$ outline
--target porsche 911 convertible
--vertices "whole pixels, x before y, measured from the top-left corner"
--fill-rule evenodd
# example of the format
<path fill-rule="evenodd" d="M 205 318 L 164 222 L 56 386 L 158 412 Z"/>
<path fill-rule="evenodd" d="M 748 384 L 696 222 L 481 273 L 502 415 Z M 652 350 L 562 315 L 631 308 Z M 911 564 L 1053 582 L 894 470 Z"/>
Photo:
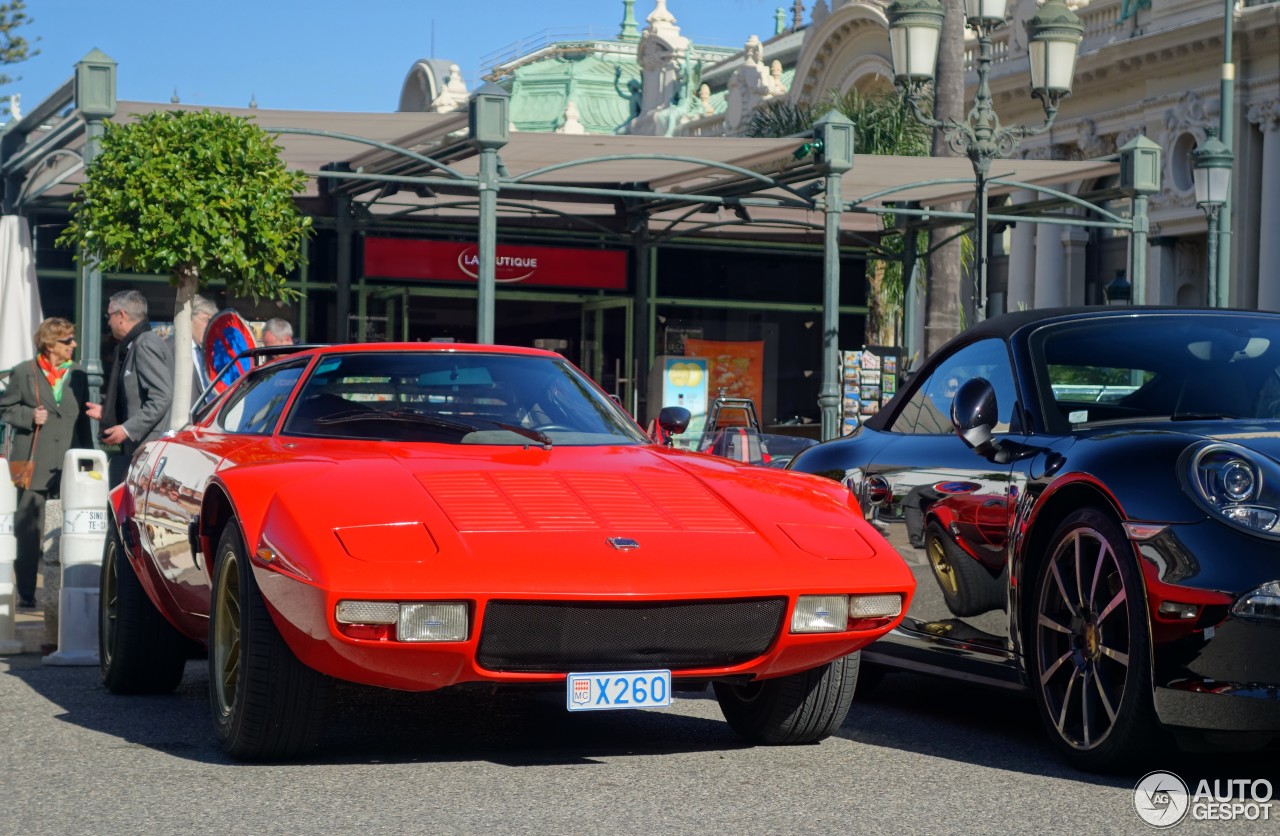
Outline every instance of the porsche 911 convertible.
<path fill-rule="evenodd" d="M 101 578 L 101 672 L 106 688 L 117 693 L 161 693 L 175 689 L 193 652 L 207 652 L 212 716 L 218 737 L 230 755 L 247 760 L 296 756 L 318 745 L 336 680 L 416 692 L 475 683 L 558 689 L 568 711 L 662 707 L 680 690 L 712 686 L 729 725 L 748 740 L 766 743 L 807 743 L 829 736 L 845 720 L 856 681 L 859 650 L 898 623 L 916 585 L 906 565 L 865 520 L 849 492 L 828 480 L 742 464 L 654 444 L 616 403 L 561 356 L 550 352 L 490 346 L 380 344 L 252 350 L 264 362 L 241 378 L 182 431 L 141 447 L 112 499 Z M 688 415 L 663 416 L 673 428 Z"/>
<path fill-rule="evenodd" d="M 1130 768 L 1171 740 L 1193 747 L 1261 748 L 1280 737 L 1280 315 L 1220 310 L 1095 307 L 1007 313 L 976 325 L 939 350 L 887 406 L 851 436 L 799 452 L 790 467 L 844 482 L 920 577 L 918 592 L 902 624 L 862 654 L 865 662 L 1030 690 L 1046 729 L 1066 758 L 1082 768 L 1103 771 Z"/>

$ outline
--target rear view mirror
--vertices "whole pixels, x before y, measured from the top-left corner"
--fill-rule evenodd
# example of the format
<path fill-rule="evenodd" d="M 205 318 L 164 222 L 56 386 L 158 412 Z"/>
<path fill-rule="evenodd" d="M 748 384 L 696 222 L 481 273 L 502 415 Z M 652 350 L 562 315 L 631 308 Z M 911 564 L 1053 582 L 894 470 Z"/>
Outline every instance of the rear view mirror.
<path fill-rule="evenodd" d="M 689 410 L 683 407 L 675 406 L 668 406 L 661 409 L 658 418 L 658 424 L 665 433 L 671 435 L 677 435 L 685 432 L 691 420 L 691 414 Z"/>
<path fill-rule="evenodd" d="M 993 434 L 998 418 L 998 410 L 996 394 L 993 386 L 987 379 L 979 377 L 968 380 L 960 386 L 953 398 L 951 406 L 951 421 L 956 434 L 969 446 L 982 456 L 991 455 L 996 448 L 993 439 Z"/>

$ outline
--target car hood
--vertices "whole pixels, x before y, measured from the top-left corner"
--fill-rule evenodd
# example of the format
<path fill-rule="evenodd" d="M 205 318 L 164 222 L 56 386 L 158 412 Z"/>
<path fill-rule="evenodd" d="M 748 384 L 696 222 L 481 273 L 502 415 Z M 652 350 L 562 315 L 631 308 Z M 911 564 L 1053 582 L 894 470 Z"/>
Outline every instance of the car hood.
<path fill-rule="evenodd" d="M 441 595 L 473 591 L 480 582 L 490 594 L 583 594 L 688 595 L 830 586 L 838 580 L 851 590 L 900 591 L 912 583 L 904 564 L 861 515 L 846 490 L 828 480 L 654 447 L 475 447 L 462 451 L 429 445 L 397 447 L 372 455 L 332 456 L 322 478 L 279 480 L 263 516 L 258 540 L 265 540 L 300 577 L 317 583 L 378 592 L 418 583 Z M 306 465 L 313 469 L 320 457 L 309 456 Z"/>
<path fill-rule="evenodd" d="M 1209 420 L 1148 422 L 1095 428 L 1086 433 L 1080 433 L 1078 437 L 1105 441 L 1118 436 L 1130 439 L 1136 437 L 1169 439 L 1189 445 L 1201 440 L 1212 440 L 1237 444 L 1280 462 L 1280 424 L 1274 421 L 1240 420 Z"/>

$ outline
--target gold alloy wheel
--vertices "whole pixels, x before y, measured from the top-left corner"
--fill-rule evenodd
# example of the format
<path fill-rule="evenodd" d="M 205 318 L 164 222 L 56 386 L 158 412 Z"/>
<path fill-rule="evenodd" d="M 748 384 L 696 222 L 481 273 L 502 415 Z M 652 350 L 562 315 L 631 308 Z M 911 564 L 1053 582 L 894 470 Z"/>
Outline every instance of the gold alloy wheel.
<path fill-rule="evenodd" d="M 223 717 L 229 716 L 234 709 L 241 657 L 240 611 L 241 603 L 240 576 L 237 557 L 233 549 L 227 549 L 221 557 L 223 564 L 218 575 L 219 580 L 214 592 L 214 631 L 211 651 L 216 662 L 214 684 L 218 710 Z"/>
<path fill-rule="evenodd" d="M 946 554 L 945 546 L 940 538 L 934 537 L 930 541 L 928 549 L 928 558 L 935 574 L 944 591 L 952 595 L 958 594 L 958 583 L 954 569 Z"/>

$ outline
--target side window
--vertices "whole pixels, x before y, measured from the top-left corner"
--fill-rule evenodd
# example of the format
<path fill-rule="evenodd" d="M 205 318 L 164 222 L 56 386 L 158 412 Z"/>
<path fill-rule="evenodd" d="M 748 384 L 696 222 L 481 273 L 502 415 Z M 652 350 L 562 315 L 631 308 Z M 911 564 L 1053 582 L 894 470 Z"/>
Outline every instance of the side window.
<path fill-rule="evenodd" d="M 889 429 L 893 432 L 912 434 L 949 434 L 953 432 L 950 419 L 951 403 L 957 389 L 970 378 L 984 377 L 995 387 L 999 412 L 996 432 L 1008 432 L 1015 414 L 1016 394 L 1008 352 L 1002 340 L 988 339 L 967 346 L 957 351 L 944 360 L 914 392 Z"/>
<path fill-rule="evenodd" d="M 266 369 L 244 382 L 236 393 L 223 409 L 218 422 L 222 429 L 228 433 L 249 434 L 269 434 L 274 428 L 292 391 L 306 366 L 304 361 L 287 366 Z"/>

